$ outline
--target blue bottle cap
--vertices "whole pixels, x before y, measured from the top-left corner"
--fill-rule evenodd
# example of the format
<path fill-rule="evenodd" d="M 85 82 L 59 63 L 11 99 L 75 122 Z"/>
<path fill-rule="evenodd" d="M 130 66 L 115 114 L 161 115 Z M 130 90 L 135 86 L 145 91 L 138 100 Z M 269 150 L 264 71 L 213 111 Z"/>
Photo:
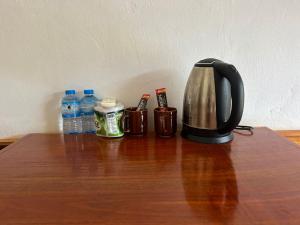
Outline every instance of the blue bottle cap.
<path fill-rule="evenodd" d="M 76 91 L 74 90 L 66 90 L 65 93 L 67 95 L 72 95 L 76 94 Z"/>
<path fill-rule="evenodd" d="M 85 91 L 84 89 L 84 94 L 86 95 L 90 95 L 94 94 L 94 90 L 90 89 L 86 89 Z"/>

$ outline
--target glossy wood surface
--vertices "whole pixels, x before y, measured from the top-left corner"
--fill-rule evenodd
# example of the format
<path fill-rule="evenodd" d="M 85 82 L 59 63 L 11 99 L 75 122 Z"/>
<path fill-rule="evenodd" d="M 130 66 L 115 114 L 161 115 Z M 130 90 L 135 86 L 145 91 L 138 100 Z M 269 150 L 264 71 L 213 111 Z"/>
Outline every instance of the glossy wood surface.
<path fill-rule="evenodd" d="M 276 130 L 280 135 L 287 138 L 291 141 L 295 143 L 300 145 L 300 130 Z M 0 141 L 0 148 L 3 147 L 5 147 L 20 139 L 23 136 L 21 135 L 17 136 L 16 136 L 5 138 L 1 138 Z"/>
<path fill-rule="evenodd" d="M 178 136 L 170 139 L 156 138 L 150 134 L 146 137 L 128 137 L 121 139 L 103 139 L 92 135 L 66 136 L 51 134 L 35 134 L 29 135 L 0 151 L 0 224 L 6 225 L 15 224 L 58 225 L 63 224 L 74 225 L 89 224 L 116 225 L 120 224 L 141 225 L 164 224 L 168 225 L 209 224 L 214 225 L 229 224 L 300 225 L 300 148 L 267 128 L 257 128 L 252 136 L 235 134 L 235 140 L 229 144 L 217 145 L 200 144 L 183 139 Z"/>

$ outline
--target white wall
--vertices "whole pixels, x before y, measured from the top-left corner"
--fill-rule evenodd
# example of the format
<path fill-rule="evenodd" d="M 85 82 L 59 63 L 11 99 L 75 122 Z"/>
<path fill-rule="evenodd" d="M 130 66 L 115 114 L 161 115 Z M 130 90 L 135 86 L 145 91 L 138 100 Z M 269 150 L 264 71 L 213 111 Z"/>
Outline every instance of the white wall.
<path fill-rule="evenodd" d="M 182 101 L 185 84 L 193 64 L 199 60 L 208 57 L 215 57 L 234 64 L 240 72 L 244 81 L 246 94 L 243 124 L 266 126 L 277 129 L 300 129 L 300 1 L 292 0 L 158 0 L 60 0 L 43 1 L 0 0 L 0 137 L 33 132 L 57 132 L 59 99 L 63 90 L 73 88 L 80 90 L 93 87 L 100 96 L 116 96 L 127 105 L 136 105 L 142 93 L 150 93 L 154 97 L 154 88 L 167 87 L 169 104 L 177 107 L 181 118 Z M 148 108 L 152 109 L 157 104 L 153 97 Z"/>

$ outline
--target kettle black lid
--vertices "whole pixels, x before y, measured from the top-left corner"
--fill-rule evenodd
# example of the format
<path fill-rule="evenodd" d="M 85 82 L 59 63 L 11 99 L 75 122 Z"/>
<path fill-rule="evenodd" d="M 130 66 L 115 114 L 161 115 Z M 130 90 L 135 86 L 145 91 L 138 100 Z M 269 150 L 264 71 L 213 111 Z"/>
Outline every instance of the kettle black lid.
<path fill-rule="evenodd" d="M 197 62 L 194 66 L 196 67 L 200 67 L 211 66 L 212 63 L 215 62 L 223 62 L 223 61 L 213 58 L 208 58 L 201 60 Z"/>

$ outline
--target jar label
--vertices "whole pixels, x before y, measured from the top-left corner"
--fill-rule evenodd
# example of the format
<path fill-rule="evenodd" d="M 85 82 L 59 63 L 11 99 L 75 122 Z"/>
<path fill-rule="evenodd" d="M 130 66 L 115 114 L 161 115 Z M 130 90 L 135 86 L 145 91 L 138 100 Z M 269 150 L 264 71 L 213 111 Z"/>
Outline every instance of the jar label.
<path fill-rule="evenodd" d="M 123 130 L 122 126 L 121 121 L 123 114 L 123 110 L 120 110 L 122 111 L 107 113 L 103 113 L 96 111 L 95 112 L 95 118 L 96 130 L 96 134 L 99 136 L 114 137 L 118 137 L 123 136 L 124 133 Z"/>

